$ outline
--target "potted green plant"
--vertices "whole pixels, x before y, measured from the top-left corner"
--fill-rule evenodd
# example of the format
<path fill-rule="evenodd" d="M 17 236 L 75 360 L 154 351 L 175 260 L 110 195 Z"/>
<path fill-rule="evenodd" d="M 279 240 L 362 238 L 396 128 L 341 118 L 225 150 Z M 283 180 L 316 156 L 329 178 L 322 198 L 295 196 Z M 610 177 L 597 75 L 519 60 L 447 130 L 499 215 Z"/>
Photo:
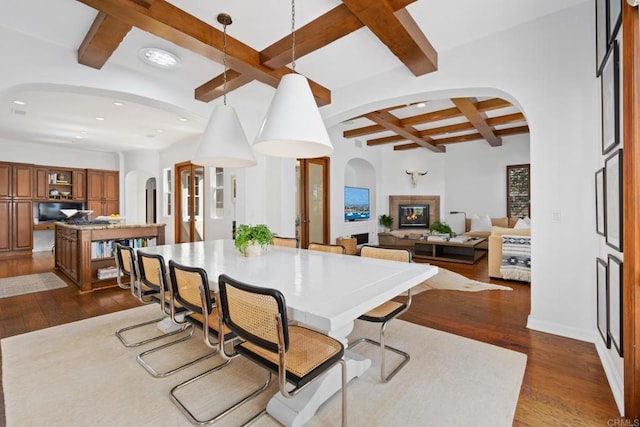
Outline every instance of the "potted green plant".
<path fill-rule="evenodd" d="M 254 226 L 245 224 L 241 224 L 236 230 L 234 236 L 235 241 L 234 243 L 239 252 L 247 256 L 253 256 L 260 255 L 272 242 L 273 235 L 267 225 L 259 224 Z"/>
<path fill-rule="evenodd" d="M 393 217 L 390 217 L 392 216 L 385 214 L 383 214 L 379 216 L 379 222 L 380 224 L 384 229 L 386 231 L 390 230 L 393 224 Z"/>
<path fill-rule="evenodd" d="M 447 224 L 447 223 L 436 220 L 430 224 L 429 229 L 431 233 L 434 233 L 451 235 L 452 231 L 451 227 Z"/>

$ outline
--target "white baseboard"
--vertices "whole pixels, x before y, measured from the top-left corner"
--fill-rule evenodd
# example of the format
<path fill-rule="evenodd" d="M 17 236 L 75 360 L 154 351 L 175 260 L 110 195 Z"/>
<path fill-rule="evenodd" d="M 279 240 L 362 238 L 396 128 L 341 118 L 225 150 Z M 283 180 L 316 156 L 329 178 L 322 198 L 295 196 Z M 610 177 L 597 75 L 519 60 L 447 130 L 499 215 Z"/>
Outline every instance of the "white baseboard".
<path fill-rule="evenodd" d="M 538 320 L 529 316 L 527 323 L 527 327 L 530 329 L 574 339 L 592 343 L 596 342 L 597 334 L 595 331 L 574 328 L 552 322 Z"/>
<path fill-rule="evenodd" d="M 618 357 L 611 355 L 610 351 L 605 348 L 601 341 L 596 341 L 596 349 L 604 370 L 618 408 L 621 418 L 624 413 L 624 391 L 623 378 L 620 377 L 619 372 L 615 366 L 615 362 L 612 357 Z"/>

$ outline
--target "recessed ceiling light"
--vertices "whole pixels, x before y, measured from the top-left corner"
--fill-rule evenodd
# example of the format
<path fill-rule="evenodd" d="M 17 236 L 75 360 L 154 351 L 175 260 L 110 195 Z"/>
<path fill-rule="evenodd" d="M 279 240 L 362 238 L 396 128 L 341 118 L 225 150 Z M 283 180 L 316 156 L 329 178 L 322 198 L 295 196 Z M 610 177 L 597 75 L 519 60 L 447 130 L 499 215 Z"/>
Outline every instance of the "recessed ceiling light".
<path fill-rule="evenodd" d="M 119 107 L 124 106 L 124 103 L 116 101 L 115 102 L 114 100 L 113 105 Z"/>
<path fill-rule="evenodd" d="M 74 138 L 78 139 L 82 139 L 85 137 L 81 135 L 78 135 Z"/>
<path fill-rule="evenodd" d="M 425 102 L 420 102 L 414 105 L 418 108 L 423 108 L 427 105 L 426 104 Z"/>
<path fill-rule="evenodd" d="M 26 102 L 18 100 L 13 100 L 13 103 L 19 105 L 26 105 Z"/>
<path fill-rule="evenodd" d="M 103 121 L 106 120 L 102 117 L 95 117 L 95 120 L 99 121 Z"/>
<path fill-rule="evenodd" d="M 183 117 L 181 117 L 180 116 L 179 121 L 184 122 L 188 121 L 189 120 Z"/>
<path fill-rule="evenodd" d="M 180 61 L 176 55 L 162 49 L 156 48 L 141 48 L 138 53 L 139 57 L 145 62 L 151 65 L 161 68 L 167 69 L 177 67 Z"/>

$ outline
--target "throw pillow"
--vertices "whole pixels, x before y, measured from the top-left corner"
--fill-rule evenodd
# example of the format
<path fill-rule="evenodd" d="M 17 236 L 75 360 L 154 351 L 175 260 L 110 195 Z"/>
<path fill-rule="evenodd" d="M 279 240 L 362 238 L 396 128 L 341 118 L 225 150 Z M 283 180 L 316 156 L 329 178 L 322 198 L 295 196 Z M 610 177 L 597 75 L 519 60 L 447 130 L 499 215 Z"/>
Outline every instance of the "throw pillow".
<path fill-rule="evenodd" d="M 514 226 L 514 229 L 527 229 L 531 228 L 530 225 L 530 220 L 527 218 L 520 218 L 516 223 Z"/>
<path fill-rule="evenodd" d="M 490 232 L 492 226 L 491 219 L 488 214 L 480 216 L 474 214 L 471 218 L 471 226 L 470 231 L 475 232 L 479 231 L 486 232 Z"/>

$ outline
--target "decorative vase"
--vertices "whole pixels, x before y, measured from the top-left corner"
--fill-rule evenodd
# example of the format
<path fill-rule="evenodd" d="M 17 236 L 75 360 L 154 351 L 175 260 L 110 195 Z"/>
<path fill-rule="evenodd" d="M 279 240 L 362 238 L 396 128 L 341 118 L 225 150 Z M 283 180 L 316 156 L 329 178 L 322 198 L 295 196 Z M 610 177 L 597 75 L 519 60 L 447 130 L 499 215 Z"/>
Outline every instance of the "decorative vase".
<path fill-rule="evenodd" d="M 247 257 L 259 256 L 263 254 L 265 250 L 263 246 L 257 243 L 251 243 L 245 248 L 244 255 Z"/>

